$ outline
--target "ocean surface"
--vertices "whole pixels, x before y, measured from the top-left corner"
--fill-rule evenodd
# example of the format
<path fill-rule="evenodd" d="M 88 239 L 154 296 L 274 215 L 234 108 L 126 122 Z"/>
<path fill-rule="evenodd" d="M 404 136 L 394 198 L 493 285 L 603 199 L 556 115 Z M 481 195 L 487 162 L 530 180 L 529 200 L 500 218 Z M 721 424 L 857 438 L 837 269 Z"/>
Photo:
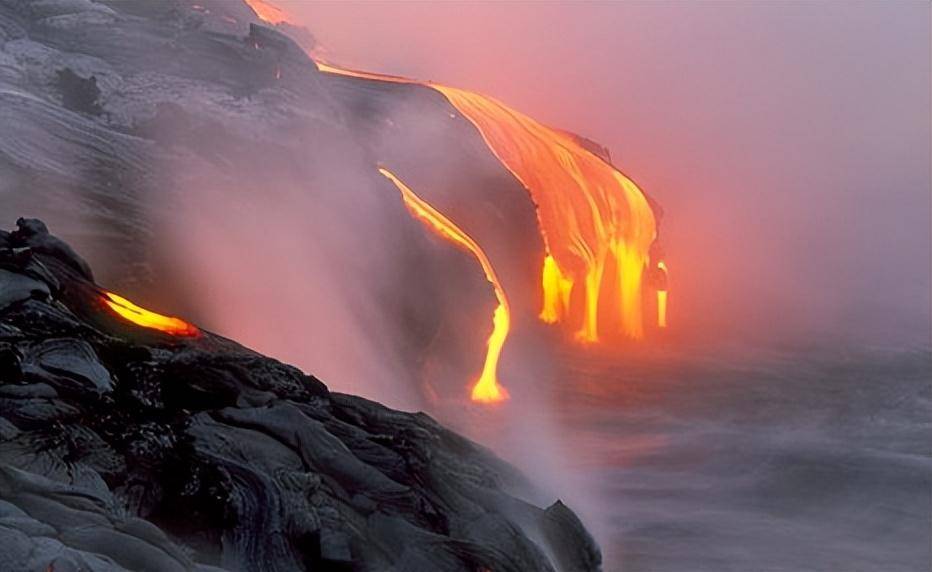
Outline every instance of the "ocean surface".
<path fill-rule="evenodd" d="M 655 349 L 632 356 L 569 351 L 559 356 L 562 372 L 552 398 L 554 415 L 565 450 L 590 498 L 599 499 L 595 513 L 607 571 L 644 572 L 769 572 L 774 571 L 928 572 L 932 567 L 932 352 L 929 348 L 807 349 L 791 348 L 759 350 L 727 346 L 710 351 Z"/>

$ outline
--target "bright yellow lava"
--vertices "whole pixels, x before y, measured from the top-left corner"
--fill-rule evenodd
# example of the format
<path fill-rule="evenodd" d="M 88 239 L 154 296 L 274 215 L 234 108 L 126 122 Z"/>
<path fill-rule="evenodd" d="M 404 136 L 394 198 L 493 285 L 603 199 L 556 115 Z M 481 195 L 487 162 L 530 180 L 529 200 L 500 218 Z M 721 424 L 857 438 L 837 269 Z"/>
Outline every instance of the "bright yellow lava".
<path fill-rule="evenodd" d="M 425 85 L 439 92 L 476 127 L 491 151 L 528 191 L 536 207 L 539 227 L 546 250 L 542 271 L 543 302 L 540 317 L 546 323 L 574 321 L 580 324 L 575 335 L 581 342 L 599 341 L 599 304 L 606 299 L 602 290 L 611 280 L 618 295 L 609 302 L 620 332 L 629 338 L 640 339 L 644 336 L 642 288 L 645 269 L 649 263 L 649 250 L 657 235 L 657 221 L 645 196 L 635 183 L 608 163 L 585 148 L 571 135 L 548 127 L 492 98 L 480 94 L 438 84 L 340 68 L 317 61 L 319 69 L 323 72 L 380 81 Z M 614 276 L 604 276 L 608 262 L 613 262 Z M 583 290 L 575 298 L 571 296 L 575 285 L 581 282 Z M 572 313 L 573 300 L 578 300 L 579 309 Z"/>
<path fill-rule="evenodd" d="M 103 302 L 121 317 L 135 324 L 146 328 L 155 329 L 171 335 L 180 336 L 196 336 L 200 333 L 197 327 L 179 318 L 166 316 L 147 310 L 138 306 L 126 299 L 110 292 L 104 292 Z"/>
<path fill-rule="evenodd" d="M 378 81 L 422 85 L 441 93 L 476 128 L 497 160 L 525 187 L 535 205 L 539 230 L 546 250 L 541 271 L 542 307 L 538 317 L 546 323 L 562 323 L 575 328 L 578 341 L 595 342 L 612 326 L 631 339 L 644 337 L 643 310 L 644 271 L 650 264 L 649 249 L 657 237 L 657 220 L 644 194 L 637 185 L 608 162 L 587 149 L 571 134 L 552 129 L 492 98 L 480 94 L 434 83 L 343 68 L 316 61 L 321 72 Z M 483 371 L 472 390 L 473 401 L 495 402 L 508 398 L 506 390 L 497 383 L 497 363 L 510 326 L 509 306 L 505 293 L 486 255 L 474 240 L 385 169 L 379 171 L 398 187 L 408 210 L 442 236 L 468 250 L 477 258 L 494 290 L 499 303 L 493 315 L 493 328 Z M 245 0 L 263 21 L 276 25 L 287 20 L 286 14 L 266 0 Z M 666 327 L 666 286 L 657 291 L 658 327 Z M 607 301 L 613 320 L 609 327 L 599 324 L 600 304 Z"/>
<path fill-rule="evenodd" d="M 657 290 L 657 322 L 659 328 L 667 328 L 667 297 L 668 295 L 666 283 L 667 268 L 664 261 L 659 261 L 657 264 L 657 268 L 663 272 L 664 280 L 662 288 Z"/>
<path fill-rule="evenodd" d="M 542 276 L 543 306 L 539 318 L 546 323 L 555 323 L 560 321 L 568 312 L 573 285 L 572 280 L 564 277 L 552 256 L 547 254 L 543 263 Z"/>
<path fill-rule="evenodd" d="M 508 334 L 510 326 L 510 312 L 506 294 L 487 256 L 475 241 L 454 223 L 417 195 L 391 172 L 381 167 L 379 172 L 394 183 L 401 193 L 404 203 L 410 212 L 440 235 L 470 252 L 480 264 L 488 281 L 492 284 L 498 303 L 493 315 L 493 330 L 487 342 L 488 349 L 482 372 L 472 388 L 471 400 L 488 403 L 501 401 L 508 398 L 508 392 L 498 383 L 497 370 L 500 354 Z"/>
<path fill-rule="evenodd" d="M 657 314 L 658 326 L 662 329 L 667 327 L 666 313 L 667 301 L 667 291 L 663 290 L 659 290 L 657 293 Z"/>
<path fill-rule="evenodd" d="M 275 25 L 289 21 L 288 17 L 284 10 L 265 0 L 245 0 L 245 2 L 256 14 L 264 22 Z"/>

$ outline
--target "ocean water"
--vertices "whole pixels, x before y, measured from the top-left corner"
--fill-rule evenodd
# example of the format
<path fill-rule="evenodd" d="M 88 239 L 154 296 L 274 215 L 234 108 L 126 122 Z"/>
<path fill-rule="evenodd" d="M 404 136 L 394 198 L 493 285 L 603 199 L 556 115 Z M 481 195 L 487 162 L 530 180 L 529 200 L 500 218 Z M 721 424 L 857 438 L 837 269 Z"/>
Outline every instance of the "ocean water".
<path fill-rule="evenodd" d="M 558 357 L 562 370 L 552 401 L 565 448 L 590 497 L 599 499 L 595 513 L 608 571 L 643 572 L 768 572 L 772 571 L 925 572 L 932 568 L 932 352 L 929 347 L 846 349 L 720 349 L 656 349 L 632 355 L 569 351 Z"/>

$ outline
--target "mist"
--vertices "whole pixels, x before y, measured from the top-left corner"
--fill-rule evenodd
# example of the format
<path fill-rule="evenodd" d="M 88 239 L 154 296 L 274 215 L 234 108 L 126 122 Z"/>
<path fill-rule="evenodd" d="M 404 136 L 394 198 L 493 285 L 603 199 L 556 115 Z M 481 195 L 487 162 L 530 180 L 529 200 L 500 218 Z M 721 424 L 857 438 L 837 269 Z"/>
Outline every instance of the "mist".
<path fill-rule="evenodd" d="M 329 382 L 337 390 L 365 395 L 399 407 L 416 408 L 420 401 L 392 341 L 402 338 L 386 309 L 378 304 L 387 288 L 395 289 L 396 270 L 390 267 L 393 235 L 373 212 L 376 207 L 365 193 L 353 193 L 353 208 L 348 208 L 344 185 L 362 189 L 369 182 L 362 178 L 347 177 L 343 180 L 308 179 L 308 185 L 296 185 L 285 177 L 268 180 L 259 193 L 255 183 L 244 184 L 232 178 L 193 177 L 190 168 L 176 193 L 177 215 L 163 220 L 160 249 L 173 268 L 189 313 L 214 330 L 228 335 L 254 349 L 295 365 Z M 355 212 L 364 220 L 346 220 L 347 214 Z M 358 166 L 344 166 L 346 173 L 360 172 Z M 372 243 L 382 244 L 385 252 L 371 250 Z M 328 193 L 314 192 L 327 184 Z M 385 280 L 373 282 L 380 275 Z"/>
<path fill-rule="evenodd" d="M 877 343 L 928 342 L 930 318 L 930 64 L 929 5 L 924 3 L 717 4 L 653 3 L 317 3 L 282 0 L 279 4 L 314 33 L 327 59 L 348 66 L 440 82 L 489 94 L 546 123 L 593 138 L 611 149 L 614 162 L 664 207 L 661 235 L 671 272 L 670 321 L 679 334 L 701 339 L 756 338 L 768 343 L 842 340 Z"/>
<path fill-rule="evenodd" d="M 518 493 L 543 507 L 561 497 L 578 512 L 603 547 L 609 568 L 622 561 L 628 570 L 694 570 L 698 558 L 715 570 L 783 569 L 829 568 L 874 557 L 875 569 L 910 570 L 928 554 L 928 423 L 932 273 L 930 166 L 930 7 L 923 3 L 362 3 L 273 0 L 316 37 L 313 57 L 347 67 L 434 81 L 487 94 L 553 127 L 572 131 L 609 147 L 614 163 L 663 208 L 659 237 L 670 274 L 669 329 L 640 343 L 573 344 L 572 332 L 537 320 L 542 242 L 532 202 L 467 121 L 440 94 L 426 87 L 319 74 L 301 50 L 259 26 L 244 3 L 203 0 L 183 20 L 198 25 L 190 57 L 178 57 L 177 29 L 165 26 L 153 49 L 122 36 L 87 35 L 90 59 L 17 39 L 0 46 L 10 65 L 0 77 L 6 135 L 0 134 L 0 205 L 7 228 L 17 215 L 40 216 L 90 260 L 100 284 L 156 311 L 177 315 L 321 378 L 333 391 L 354 393 L 401 409 L 425 411 L 523 469 L 537 489 Z M 396 188 L 376 171 L 383 164 L 478 241 L 503 280 L 515 315 L 498 372 L 512 399 L 490 407 L 469 402 L 469 387 L 481 369 L 496 299 L 476 260 L 408 213 Z M 98 80 L 102 117 L 62 107 L 54 78 L 63 64 Z M 145 8 L 173 12 L 173 5 L 150 3 Z"/>
<path fill-rule="evenodd" d="M 729 539 L 744 533 L 761 554 L 806 544 L 801 536 L 782 541 L 741 532 L 763 485 L 752 484 L 751 504 L 717 505 L 722 514 L 693 528 L 684 524 L 705 499 L 658 510 L 654 498 L 666 498 L 668 483 L 731 499 L 732 482 L 705 473 L 740 474 L 745 459 L 718 459 L 704 432 L 742 436 L 748 429 L 718 419 L 754 410 L 747 392 L 768 403 L 786 389 L 767 380 L 797 378 L 798 355 L 779 367 L 746 348 L 717 353 L 713 375 L 696 374 L 696 343 L 749 342 L 763 347 L 928 346 L 930 337 L 930 212 L 930 13 L 928 4 L 803 3 L 401 3 L 305 2 L 281 0 L 280 5 L 315 34 L 325 60 L 354 68 L 438 82 L 487 94 L 549 125 L 592 138 L 610 149 L 614 163 L 664 208 L 660 239 L 670 271 L 670 342 L 683 342 L 683 353 L 651 354 L 653 343 L 624 355 L 606 348 L 577 358 L 584 366 L 541 367 L 529 383 L 520 370 L 535 359 L 515 360 L 503 375 L 519 386 L 517 396 L 503 412 L 510 425 L 435 409 L 442 419 L 499 451 L 548 490 L 568 497 L 600 540 L 610 565 L 634 569 L 691 569 L 710 544 L 731 547 Z M 857 487 L 825 511 L 826 517 L 858 530 L 874 521 L 850 513 L 851 505 L 886 494 Z M 767 436 L 786 434 L 797 413 L 786 407 L 772 426 L 753 428 L 755 450 L 771 451 Z M 724 393 L 748 403 L 717 409 L 716 386 L 741 361 L 749 364 Z M 681 525 L 703 540 L 679 554 L 663 531 Z M 826 375 L 806 378 L 804 383 L 850 391 L 845 378 Z M 788 566 L 792 569 L 830 557 L 809 553 Z M 858 546 L 844 544 L 827 553 L 858 553 Z M 701 450 L 688 471 L 676 463 Z M 826 450 L 844 450 L 845 445 L 828 438 Z M 640 500 L 640 490 L 657 492 L 650 502 Z M 837 405 L 820 403 L 811 407 L 825 413 Z M 775 454 L 794 456 L 794 444 Z M 780 501 L 792 505 L 797 497 L 792 492 Z M 820 428 L 806 438 L 825 439 Z M 656 397 L 656 418 L 648 414 Z M 644 538 L 658 542 L 645 549 Z"/>

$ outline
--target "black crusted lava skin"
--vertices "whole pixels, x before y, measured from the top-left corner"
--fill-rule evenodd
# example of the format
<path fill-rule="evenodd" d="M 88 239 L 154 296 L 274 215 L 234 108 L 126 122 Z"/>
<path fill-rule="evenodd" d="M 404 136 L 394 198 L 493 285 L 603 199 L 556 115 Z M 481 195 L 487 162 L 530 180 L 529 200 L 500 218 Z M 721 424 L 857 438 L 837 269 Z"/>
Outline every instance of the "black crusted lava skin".
<path fill-rule="evenodd" d="M 104 306 L 87 264 L 38 220 L 21 220 L 13 233 L 0 232 L 0 547 L 0 570 L 148 570 L 152 571 L 215 570 L 343 570 L 583 571 L 600 569 L 599 550 L 572 511 L 559 501 L 543 510 L 515 496 L 531 487 L 515 470 L 474 443 L 447 430 L 426 415 L 398 412 L 358 397 L 330 392 L 318 379 L 206 331 L 195 337 L 175 337 L 128 323 Z"/>

